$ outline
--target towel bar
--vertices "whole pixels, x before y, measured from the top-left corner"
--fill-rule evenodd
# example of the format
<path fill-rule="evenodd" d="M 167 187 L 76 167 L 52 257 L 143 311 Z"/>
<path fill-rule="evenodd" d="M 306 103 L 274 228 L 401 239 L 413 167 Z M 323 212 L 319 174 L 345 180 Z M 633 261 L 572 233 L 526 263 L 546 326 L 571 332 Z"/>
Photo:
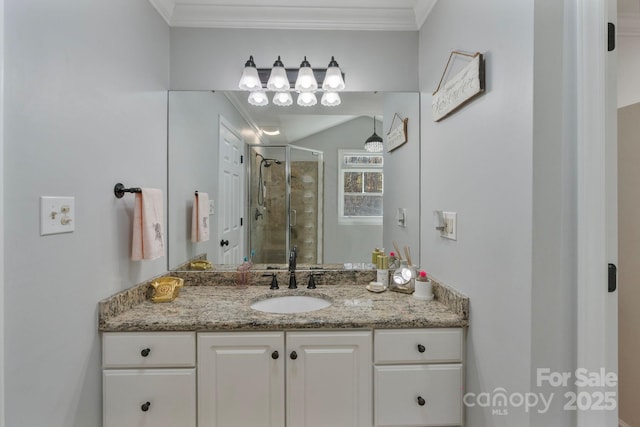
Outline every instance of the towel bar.
<path fill-rule="evenodd" d="M 114 193 L 116 198 L 121 198 L 123 197 L 125 193 L 140 193 L 142 192 L 141 188 L 125 188 L 123 184 L 121 183 L 117 183 L 114 188 Z"/>

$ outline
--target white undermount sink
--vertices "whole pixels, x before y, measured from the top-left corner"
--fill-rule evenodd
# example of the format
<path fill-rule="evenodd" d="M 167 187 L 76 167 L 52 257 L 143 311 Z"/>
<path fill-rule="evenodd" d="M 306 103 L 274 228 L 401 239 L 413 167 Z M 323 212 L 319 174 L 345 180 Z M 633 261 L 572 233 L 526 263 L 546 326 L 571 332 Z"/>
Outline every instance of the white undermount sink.
<path fill-rule="evenodd" d="M 289 295 L 291 296 L 283 296 L 266 298 L 251 304 L 251 308 L 258 311 L 272 313 L 278 313 L 282 314 L 289 313 L 297 313 L 308 312 L 322 309 L 331 305 L 331 301 L 318 297 L 301 295 L 297 296 Z"/>

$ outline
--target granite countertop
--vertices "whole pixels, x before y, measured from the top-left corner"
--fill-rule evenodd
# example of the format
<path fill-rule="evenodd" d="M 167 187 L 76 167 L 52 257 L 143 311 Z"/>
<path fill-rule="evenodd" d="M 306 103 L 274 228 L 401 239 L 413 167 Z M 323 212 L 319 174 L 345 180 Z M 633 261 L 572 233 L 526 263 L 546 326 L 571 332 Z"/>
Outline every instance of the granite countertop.
<path fill-rule="evenodd" d="M 278 290 L 270 290 L 268 285 L 254 285 L 241 289 L 223 281 L 219 284 L 200 285 L 196 283 L 191 286 L 187 278 L 178 298 L 169 303 L 153 303 L 148 298 L 148 284 L 138 285 L 147 296 L 133 303 L 129 302 L 132 292 L 123 292 L 101 302 L 99 309 L 99 330 L 104 331 L 197 331 L 298 329 L 321 328 L 333 329 L 358 328 L 412 328 L 435 327 L 463 327 L 468 325 L 469 298 L 440 283 L 434 283 L 435 301 L 418 300 L 407 294 L 389 291 L 378 293 L 369 292 L 363 284 L 340 284 L 318 285 L 317 289 L 310 290 L 300 285 L 298 289 L 290 290 L 283 286 Z M 276 314 L 260 312 L 249 308 L 252 303 L 265 298 L 286 295 L 302 295 L 319 296 L 332 301 L 332 306 L 311 312 L 290 314 Z"/>

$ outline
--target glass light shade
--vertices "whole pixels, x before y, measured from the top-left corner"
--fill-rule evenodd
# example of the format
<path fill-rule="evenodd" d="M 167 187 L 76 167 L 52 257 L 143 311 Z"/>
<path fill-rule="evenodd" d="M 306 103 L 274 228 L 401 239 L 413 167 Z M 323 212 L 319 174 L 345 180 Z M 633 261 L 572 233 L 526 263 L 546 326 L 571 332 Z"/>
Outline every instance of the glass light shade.
<path fill-rule="evenodd" d="M 345 86 L 344 80 L 340 69 L 338 65 L 333 56 L 328 66 L 322 86 L 323 90 L 334 91 L 340 91 L 344 90 Z"/>
<path fill-rule="evenodd" d="M 249 94 L 248 100 L 249 104 L 256 106 L 263 106 L 268 105 L 268 98 L 265 92 L 263 91 L 254 91 Z"/>
<path fill-rule="evenodd" d="M 318 90 L 318 85 L 312 69 L 310 65 L 305 56 L 303 62 L 301 63 L 295 85 L 295 90 L 299 92 L 310 92 Z"/>
<path fill-rule="evenodd" d="M 298 95 L 297 102 L 298 106 L 313 106 L 317 104 L 317 100 L 316 95 L 312 92 L 303 92 Z"/>
<path fill-rule="evenodd" d="M 284 91 L 290 89 L 290 83 L 288 79 L 286 71 L 282 62 L 279 55 L 278 58 L 273 65 L 267 84 L 267 89 L 274 91 Z"/>
<path fill-rule="evenodd" d="M 341 100 L 339 94 L 336 92 L 324 92 L 321 99 L 321 104 L 325 106 L 337 106 L 341 104 Z"/>
<path fill-rule="evenodd" d="M 293 100 L 290 92 L 276 92 L 273 97 L 273 102 L 275 105 L 282 106 L 289 106 L 293 104 Z"/>
<path fill-rule="evenodd" d="M 251 55 L 249 59 L 245 64 L 239 83 L 238 87 L 242 90 L 253 91 L 257 89 L 263 87 L 261 82 L 252 56 Z"/>

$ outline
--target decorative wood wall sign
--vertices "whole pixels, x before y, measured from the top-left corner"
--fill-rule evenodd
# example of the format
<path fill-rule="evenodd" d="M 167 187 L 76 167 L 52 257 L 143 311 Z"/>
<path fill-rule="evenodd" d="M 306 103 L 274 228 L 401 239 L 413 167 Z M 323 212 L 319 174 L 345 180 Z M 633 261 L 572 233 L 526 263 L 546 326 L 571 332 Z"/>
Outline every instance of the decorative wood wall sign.
<path fill-rule="evenodd" d="M 389 152 L 402 145 L 408 141 L 407 130 L 408 118 L 402 119 L 396 112 L 393 118 L 389 132 L 387 132 L 387 151 Z"/>
<path fill-rule="evenodd" d="M 477 51 L 474 55 L 457 51 L 452 51 L 449 58 L 437 88 L 432 97 L 432 108 L 434 121 L 438 122 L 449 115 L 464 105 L 478 95 L 484 92 L 485 88 L 485 67 L 483 55 Z M 465 67 L 453 77 L 443 84 L 444 78 L 448 70 L 454 55 L 464 56 L 471 59 Z"/>

